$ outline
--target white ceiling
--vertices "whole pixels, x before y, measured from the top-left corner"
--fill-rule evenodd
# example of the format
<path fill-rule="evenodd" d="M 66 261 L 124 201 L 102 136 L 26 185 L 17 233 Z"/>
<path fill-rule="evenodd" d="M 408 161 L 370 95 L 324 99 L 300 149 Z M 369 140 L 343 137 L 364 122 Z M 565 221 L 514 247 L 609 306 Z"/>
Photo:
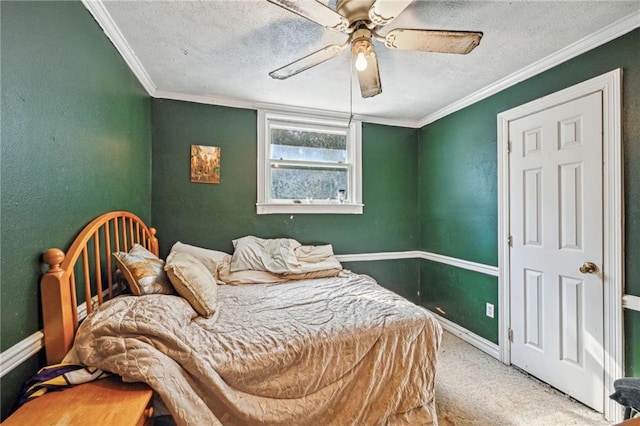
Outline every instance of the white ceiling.
<path fill-rule="evenodd" d="M 264 0 L 170 1 L 140 1 L 84 0 L 84 4 L 93 14 L 148 91 L 152 96 L 244 107 L 281 105 L 348 113 L 350 109 L 350 71 L 348 50 L 340 56 L 285 80 L 273 80 L 267 73 L 333 43 L 341 44 L 348 36 L 324 28 Z M 626 1 L 436 1 L 416 0 L 392 23 L 379 31 L 384 35 L 391 28 L 413 28 L 482 31 L 484 35 L 479 46 L 468 55 L 452 55 L 387 49 L 383 44 L 376 42 L 383 93 L 373 98 L 361 99 L 357 77 L 353 76 L 353 113 L 377 122 L 414 126 L 422 125 L 445 114 L 616 37 L 640 25 L 640 0 Z M 335 0 L 325 2 L 335 8 Z"/>

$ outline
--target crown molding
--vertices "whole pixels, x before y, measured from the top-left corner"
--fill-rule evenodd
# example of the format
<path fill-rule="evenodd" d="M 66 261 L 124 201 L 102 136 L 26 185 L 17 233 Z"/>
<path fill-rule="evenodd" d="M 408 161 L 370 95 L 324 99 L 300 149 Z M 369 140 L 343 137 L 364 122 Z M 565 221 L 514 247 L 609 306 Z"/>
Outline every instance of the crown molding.
<path fill-rule="evenodd" d="M 167 99 L 230 107 L 234 108 L 275 110 L 285 112 L 343 118 L 349 119 L 350 113 L 310 108 L 292 106 L 280 104 L 246 101 L 238 98 L 207 95 L 199 95 L 176 92 L 157 90 L 152 96 L 159 99 Z M 418 128 L 418 121 L 414 120 L 404 120 L 383 118 L 364 114 L 354 114 L 353 119 L 369 123 L 412 128 Z"/>
<path fill-rule="evenodd" d="M 640 27 L 640 10 L 619 20 L 584 38 L 498 81 L 429 115 L 420 120 L 418 127 L 422 127 L 501 91 L 547 70 L 579 55 L 593 49 Z"/>
<path fill-rule="evenodd" d="M 217 96 L 211 95 L 199 95 L 177 92 L 158 90 L 151 96 L 159 99 L 176 100 L 204 104 L 236 108 L 251 109 L 257 109 L 254 102 L 239 99 L 239 98 Z"/>
<path fill-rule="evenodd" d="M 157 89 L 155 84 L 138 58 L 115 23 L 101 0 L 81 0 L 82 3 L 95 19 L 127 64 L 149 95 L 153 96 Z"/>
<path fill-rule="evenodd" d="M 518 83 L 543 72 L 557 65 L 640 27 L 640 11 L 638 11 L 542 59 L 506 77 L 419 120 L 412 120 L 392 119 L 375 116 L 354 114 L 354 119 L 370 123 L 411 128 L 420 128 L 437 120 L 499 92 Z M 229 97 L 198 95 L 158 90 L 157 87 L 115 23 L 101 0 L 81 0 L 116 48 L 149 95 L 155 98 L 177 100 L 238 108 L 255 109 L 267 109 L 290 110 L 300 112 L 318 111 L 317 110 L 273 104 L 260 103 Z"/>
<path fill-rule="evenodd" d="M 288 106 L 279 104 L 262 103 L 235 98 L 210 95 L 200 95 L 177 92 L 159 90 L 153 81 L 107 10 L 102 0 L 81 0 L 83 4 L 100 26 L 149 95 L 153 98 L 174 100 L 246 109 L 276 109 L 282 111 L 287 111 L 303 113 L 311 113 L 325 115 L 337 115 L 349 117 L 348 113 L 337 113 L 333 111 Z M 369 123 L 412 128 L 418 128 L 419 121 L 415 120 L 390 119 L 374 116 L 354 114 L 354 119 Z"/>
<path fill-rule="evenodd" d="M 254 106 L 257 109 L 266 109 L 293 113 L 308 114 L 349 119 L 350 115 L 348 112 L 340 111 L 339 112 L 326 110 L 290 106 L 286 105 L 269 103 L 255 103 Z M 411 128 L 418 128 L 418 120 L 406 120 L 385 118 L 364 114 L 353 114 L 353 119 L 368 123 Z"/>

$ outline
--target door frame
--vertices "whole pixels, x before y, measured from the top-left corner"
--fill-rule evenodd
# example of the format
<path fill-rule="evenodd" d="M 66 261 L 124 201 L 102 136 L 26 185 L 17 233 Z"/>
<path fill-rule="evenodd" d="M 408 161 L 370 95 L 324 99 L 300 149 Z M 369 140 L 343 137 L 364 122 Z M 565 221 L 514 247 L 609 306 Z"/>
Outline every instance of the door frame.
<path fill-rule="evenodd" d="M 595 92 L 602 91 L 603 137 L 603 249 L 604 323 L 604 415 L 607 420 L 618 422 L 622 420 L 622 407 L 607 397 L 613 390 L 613 381 L 624 376 L 623 309 L 622 299 L 624 292 L 624 222 L 622 128 L 622 68 L 618 69 L 503 112 L 497 115 L 498 175 L 498 299 L 499 354 L 501 362 L 511 364 L 509 332 L 511 327 L 510 304 L 509 193 L 510 188 L 508 144 L 509 140 L 509 122 Z"/>

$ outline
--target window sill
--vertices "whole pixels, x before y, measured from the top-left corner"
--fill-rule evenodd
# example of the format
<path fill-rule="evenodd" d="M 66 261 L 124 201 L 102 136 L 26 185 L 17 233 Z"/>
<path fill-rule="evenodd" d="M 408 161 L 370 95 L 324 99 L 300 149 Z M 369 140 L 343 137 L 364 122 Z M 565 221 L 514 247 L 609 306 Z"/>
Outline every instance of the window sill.
<path fill-rule="evenodd" d="M 310 204 L 284 203 L 256 203 L 256 211 L 258 215 L 265 214 L 362 214 L 364 205 L 362 204 L 349 204 L 327 203 L 314 202 Z"/>

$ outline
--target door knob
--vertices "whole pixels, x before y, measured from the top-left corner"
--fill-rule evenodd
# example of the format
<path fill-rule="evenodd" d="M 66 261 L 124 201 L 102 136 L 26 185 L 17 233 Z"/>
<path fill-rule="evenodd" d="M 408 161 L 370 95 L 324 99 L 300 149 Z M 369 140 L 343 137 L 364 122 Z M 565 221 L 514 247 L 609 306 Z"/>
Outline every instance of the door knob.
<path fill-rule="evenodd" d="M 592 274 L 596 272 L 597 271 L 597 267 L 594 263 L 590 262 L 585 262 L 579 269 L 580 272 L 584 274 Z"/>

